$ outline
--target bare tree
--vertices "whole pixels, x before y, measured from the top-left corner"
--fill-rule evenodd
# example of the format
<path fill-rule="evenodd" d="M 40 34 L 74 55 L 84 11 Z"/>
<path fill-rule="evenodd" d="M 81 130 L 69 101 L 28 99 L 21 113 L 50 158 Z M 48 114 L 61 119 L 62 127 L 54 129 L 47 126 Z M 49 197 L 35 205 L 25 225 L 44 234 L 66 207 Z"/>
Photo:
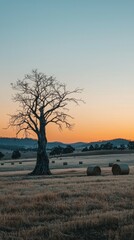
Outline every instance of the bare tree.
<path fill-rule="evenodd" d="M 46 132 L 46 126 L 51 123 L 57 124 L 60 129 L 62 129 L 63 124 L 66 128 L 70 129 L 73 125 L 69 122 L 72 118 L 68 113 L 68 104 L 73 102 L 73 103 L 77 104 L 82 100 L 74 97 L 75 94 L 81 93 L 82 90 L 78 88 L 72 91 L 68 91 L 65 84 L 62 84 L 53 77 L 52 76 L 48 77 L 44 74 L 39 72 L 36 70 L 32 70 L 32 73 L 25 76 L 23 80 L 17 80 L 17 82 L 11 85 L 12 89 L 16 91 L 15 95 L 14 95 L 12 100 L 19 103 L 19 107 L 15 115 L 10 115 L 9 126 L 16 127 L 17 129 L 17 135 L 22 131 L 26 133 L 31 131 L 35 133 L 38 140 L 37 159 L 35 167 L 31 174 L 36 175 L 46 175 L 51 174 L 49 167 L 49 161 L 48 156 L 46 150 L 47 141 Z"/>

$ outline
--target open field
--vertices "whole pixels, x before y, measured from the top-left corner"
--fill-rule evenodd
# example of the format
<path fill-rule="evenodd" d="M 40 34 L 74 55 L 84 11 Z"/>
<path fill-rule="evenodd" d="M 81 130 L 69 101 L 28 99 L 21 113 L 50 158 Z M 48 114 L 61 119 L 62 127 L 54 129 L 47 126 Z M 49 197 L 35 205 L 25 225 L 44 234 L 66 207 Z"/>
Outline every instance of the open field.
<path fill-rule="evenodd" d="M 0 239 L 5 240 L 42 240 L 46 239 L 51 240 L 86 240 L 90 239 L 95 240 L 134 240 L 134 155 L 125 155 L 90 156 L 50 159 L 50 163 L 52 174 L 51 176 L 28 176 L 27 173 L 32 170 L 35 163 L 34 158 L 27 162 L 24 158 L 22 164 L 18 162 L 11 166 L 11 160 L 0 167 Z M 122 162 L 127 162 L 130 167 L 130 175 L 120 175 L 116 176 L 112 175 L 111 169 L 107 163 L 116 161 L 118 158 Z M 86 176 L 86 168 L 90 163 L 99 164 L 102 170 L 102 176 Z M 64 161 L 68 162 L 68 166 L 63 166 Z M 83 165 L 79 165 L 79 161 L 83 161 Z M 55 164 L 51 161 L 55 160 Z"/>
<path fill-rule="evenodd" d="M 90 165 L 88 164 L 96 164 L 100 166 L 101 167 L 108 167 L 109 165 L 109 163 L 113 163 L 117 161 L 118 160 L 123 163 L 127 163 L 129 166 L 133 166 L 134 164 L 134 153 L 130 153 L 126 154 L 122 154 L 96 155 L 88 155 L 83 154 L 83 156 L 69 156 L 67 157 L 66 155 L 61 157 L 51 158 L 50 159 L 50 168 L 53 169 L 59 169 L 78 168 L 82 168 L 80 167 L 86 168 Z M 22 158 L 18 160 L 10 160 L 12 159 L 5 160 L 1 160 L 0 163 L 0 175 L 5 174 L 9 171 L 11 172 L 18 171 L 22 172 L 23 171 L 28 172 L 32 171 L 35 165 L 36 158 L 35 157 L 31 157 L 30 159 L 30 155 L 27 156 L 29 156 L 28 160 L 27 158 Z M 67 161 L 67 165 L 63 165 L 65 161 L 66 163 Z M 79 163 L 81 162 L 82 164 Z"/>

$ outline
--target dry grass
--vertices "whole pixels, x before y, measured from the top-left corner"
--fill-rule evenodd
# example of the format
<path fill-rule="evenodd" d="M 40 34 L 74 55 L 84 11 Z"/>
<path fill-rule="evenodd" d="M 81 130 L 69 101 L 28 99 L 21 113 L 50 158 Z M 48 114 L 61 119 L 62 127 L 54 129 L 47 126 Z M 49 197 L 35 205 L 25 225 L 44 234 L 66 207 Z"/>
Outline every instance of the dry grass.
<path fill-rule="evenodd" d="M 79 240 L 87 239 L 98 240 L 129 240 L 134 240 L 134 167 L 131 165 L 130 173 L 129 175 L 121 176 L 113 176 L 109 168 L 102 168 L 102 176 L 95 176 L 91 177 L 87 176 L 85 169 L 61 170 L 53 170 L 53 175 L 46 177 L 35 177 L 24 175 L 15 175 L 1 176 L 0 179 L 0 239 L 7 240 L 42 240 L 46 239 L 51 240 Z"/>
<path fill-rule="evenodd" d="M 90 164 L 94 164 L 103 167 L 109 166 L 109 163 L 116 163 L 117 159 L 120 159 L 120 162 L 128 164 L 129 166 L 133 166 L 134 162 L 134 153 L 121 154 L 97 155 L 91 155 L 83 154 L 82 152 L 83 156 L 73 156 L 67 157 L 66 155 L 63 157 L 50 158 L 50 167 L 51 169 L 76 168 L 81 168 L 81 166 L 86 169 L 89 165 Z M 36 158 L 33 154 L 36 154 L 32 152 L 31 153 L 27 152 L 29 153 L 23 153 L 21 159 L 13 160 L 10 157 L 7 161 L 7 159 L 2 159 L 0 162 L 0 175 L 5 175 L 5 172 L 9 172 L 10 170 L 10 174 L 15 171 L 23 173 L 29 172 L 33 170 L 35 166 Z M 68 163 L 66 164 L 68 165 L 63 165 L 64 162 Z M 82 165 L 78 164 L 82 161 Z M 20 163 L 21 160 L 21 165 Z"/>

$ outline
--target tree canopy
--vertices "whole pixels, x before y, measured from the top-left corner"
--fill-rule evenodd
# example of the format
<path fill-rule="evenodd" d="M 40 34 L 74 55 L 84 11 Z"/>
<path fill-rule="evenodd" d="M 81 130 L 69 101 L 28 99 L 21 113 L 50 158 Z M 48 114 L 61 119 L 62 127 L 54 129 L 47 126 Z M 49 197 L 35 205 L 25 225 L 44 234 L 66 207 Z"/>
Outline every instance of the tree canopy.
<path fill-rule="evenodd" d="M 46 135 L 46 126 L 51 123 L 55 123 L 61 130 L 64 125 L 67 129 L 71 129 L 73 125 L 71 121 L 73 117 L 69 113 L 69 104 L 72 103 L 78 105 L 82 100 L 74 96 L 82 92 L 82 89 L 77 88 L 71 91 L 67 89 L 66 84 L 58 82 L 53 76 L 48 76 L 43 73 L 39 72 L 36 70 L 32 70 L 32 73 L 25 75 L 24 79 L 15 81 L 17 82 L 11 85 L 13 90 L 16 92 L 13 97 L 13 101 L 20 103 L 16 113 L 10 116 L 9 126 L 16 127 L 16 133 L 25 132 L 26 134 L 29 132 L 33 132 L 36 134 L 38 141 L 37 159 L 36 166 L 33 172 L 35 174 L 50 174 L 49 167 L 49 162 L 46 151 L 47 138 Z"/>
<path fill-rule="evenodd" d="M 48 77 L 43 73 L 40 73 L 36 70 L 32 70 L 32 74 L 27 74 L 23 80 L 17 80 L 16 84 L 11 84 L 13 90 L 18 91 L 13 97 L 13 101 L 18 102 L 19 104 L 19 108 L 16 114 L 11 115 L 10 122 L 10 126 L 17 126 L 17 135 L 22 131 L 29 132 L 27 131 L 32 131 L 39 135 L 40 133 L 40 121 L 42 117 L 42 122 L 46 127 L 50 123 L 56 123 L 61 130 L 64 124 L 64 126 L 70 129 L 74 125 L 69 121 L 73 118 L 68 113 L 69 109 L 68 108 L 68 104 L 72 102 L 78 105 L 79 102 L 83 100 L 74 98 L 73 94 L 77 94 L 82 92 L 82 90 L 78 88 L 72 91 L 67 90 L 66 85 L 59 82 L 52 76 Z"/>

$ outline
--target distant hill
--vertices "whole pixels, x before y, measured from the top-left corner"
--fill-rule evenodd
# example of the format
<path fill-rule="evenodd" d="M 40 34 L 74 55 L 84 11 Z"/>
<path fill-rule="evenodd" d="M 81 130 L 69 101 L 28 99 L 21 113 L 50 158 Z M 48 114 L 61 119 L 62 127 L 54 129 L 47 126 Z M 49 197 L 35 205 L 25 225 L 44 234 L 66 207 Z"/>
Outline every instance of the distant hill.
<path fill-rule="evenodd" d="M 12 150 L 17 148 L 21 148 L 32 149 L 37 148 L 37 140 L 29 138 L 0 138 L 0 148 L 6 149 L 10 149 Z"/>
<path fill-rule="evenodd" d="M 3 149 L 10 149 L 12 150 L 17 148 L 28 149 L 33 149 L 37 148 L 37 140 L 29 138 L 0 138 L 0 148 Z M 52 149 L 52 148 L 60 146 L 64 148 L 65 147 L 68 145 L 71 145 L 75 147 L 73 148 L 80 148 L 80 149 L 84 147 L 87 143 L 80 142 L 68 144 L 69 143 L 64 143 L 56 141 L 54 142 L 48 142 L 47 147 L 47 149 Z"/>
<path fill-rule="evenodd" d="M 97 143 L 100 147 L 101 144 L 105 144 L 109 142 L 113 144 L 114 147 L 120 147 L 121 144 L 122 146 L 122 144 L 126 146 L 128 145 L 128 143 L 130 140 L 119 138 L 117 139 L 110 140 L 106 140 L 95 142 L 91 142 L 88 144 L 86 145 L 88 146 L 93 145 L 94 147 Z"/>
<path fill-rule="evenodd" d="M 22 149 L 36 149 L 37 147 L 37 140 L 30 138 L 2 138 L 1 136 L 0 141 L 0 149 L 8 149 L 13 150 L 17 148 Z M 126 146 L 128 145 L 129 140 L 123 139 L 117 138 L 119 139 L 108 140 L 92 142 L 87 143 L 83 142 L 70 143 L 54 142 L 49 142 L 47 145 L 47 149 L 52 149 L 52 148 L 57 146 L 66 147 L 64 146 L 69 145 L 73 146 L 76 149 L 83 149 L 85 147 L 89 147 L 91 145 L 95 146 L 97 143 L 100 147 L 101 144 L 106 144 L 104 143 L 110 142 L 115 146 L 119 147 L 122 143 L 123 144 Z"/>

